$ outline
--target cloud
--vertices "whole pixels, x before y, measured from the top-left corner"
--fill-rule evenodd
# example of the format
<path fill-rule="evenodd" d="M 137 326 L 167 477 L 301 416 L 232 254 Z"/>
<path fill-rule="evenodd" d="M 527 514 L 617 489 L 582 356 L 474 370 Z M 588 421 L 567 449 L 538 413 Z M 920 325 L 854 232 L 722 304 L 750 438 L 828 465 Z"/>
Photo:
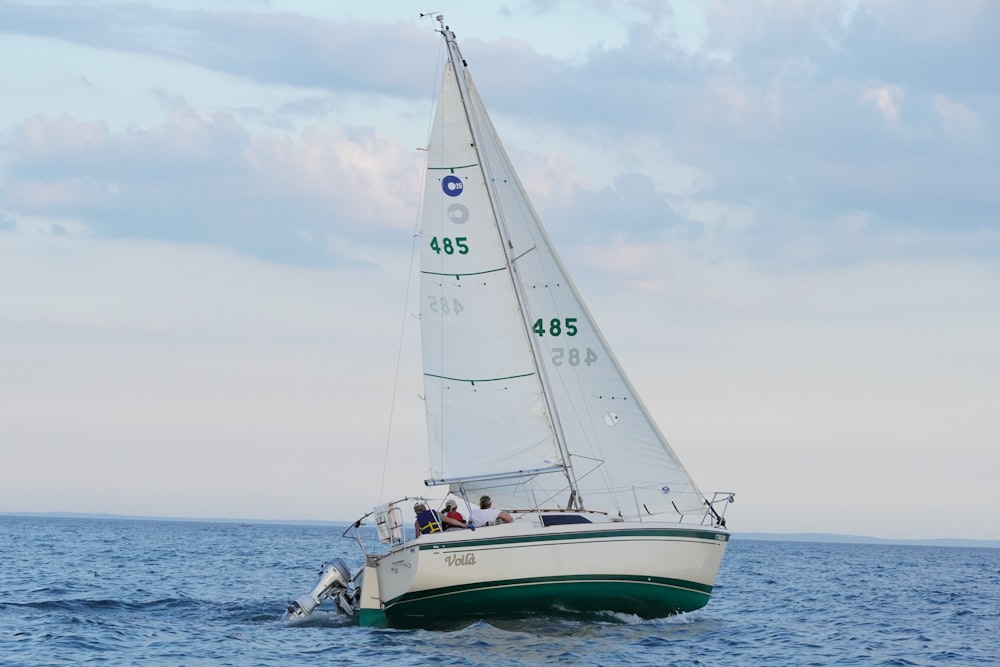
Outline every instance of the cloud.
<path fill-rule="evenodd" d="M 983 76 L 995 63 L 999 55 L 996 46 L 1000 38 L 1000 8 L 995 3 L 969 0 L 950 3 L 947 12 L 928 2 L 903 3 L 892 0 L 869 0 L 860 4 L 851 17 L 843 48 L 852 55 L 851 61 L 856 67 L 865 69 L 877 78 L 888 81 L 910 80 L 913 87 L 926 92 L 933 91 L 961 97 L 986 92 L 996 95 L 1000 87 L 993 78 Z"/>
<path fill-rule="evenodd" d="M 841 2 L 763 3 L 733 9 L 727 4 L 709 5 L 702 49 L 693 53 L 681 51 L 659 26 L 632 26 L 626 42 L 614 48 L 593 47 L 579 63 L 558 63 L 520 50 L 515 58 L 532 76 L 513 79 L 489 68 L 477 73 L 488 100 L 501 90 L 496 109 L 544 120 L 604 148 L 605 160 L 636 144 L 663 147 L 655 157 L 698 175 L 696 186 L 670 202 L 674 212 L 727 211 L 726 218 L 743 220 L 734 230 L 738 248 L 764 262 L 775 261 L 774 250 L 790 244 L 825 248 L 799 257 L 849 262 L 847 250 L 862 247 L 865 255 L 894 256 L 964 250 L 997 254 L 993 229 L 1000 195 L 990 182 L 1000 180 L 1000 148 L 995 124 L 984 119 L 1000 117 L 1000 99 L 987 81 L 978 88 L 954 85 L 954 71 L 985 73 L 1000 65 L 989 23 L 994 10 L 982 3 L 958 3 L 943 29 L 924 30 L 895 3 L 864 3 L 848 17 Z M 601 220 L 616 220 L 616 229 L 640 233 L 646 220 L 664 220 L 663 231 L 677 223 L 676 216 L 661 215 L 662 202 L 649 197 L 645 215 L 615 210 L 623 200 L 614 191 L 625 175 L 622 170 L 562 201 L 578 228 L 595 229 Z M 835 221 L 862 215 L 868 223 L 844 245 Z M 646 149 L 644 171 L 664 191 L 661 168 Z M 688 217 L 682 222 L 693 229 L 716 223 L 718 212 L 712 218 Z M 938 244 L 916 230 L 935 230 L 949 241 Z M 941 56 L 947 65 L 927 69 L 926 63 Z M 903 236 L 928 242 L 898 243 Z M 642 201 L 629 196 L 627 207 Z M 972 148 L 968 136 L 981 138 Z"/>
<path fill-rule="evenodd" d="M 361 258 L 333 257 L 324 239 L 349 232 L 372 240 L 394 229 L 411 229 L 415 216 L 415 199 L 419 186 L 420 157 L 397 140 L 366 129 L 338 126 L 309 128 L 292 138 L 278 133 L 250 133 L 233 114 L 204 112 L 176 103 L 162 125 L 113 133 L 104 124 L 41 116 L 29 118 L 13 130 L 6 179 L 0 194 L 0 205 L 18 216 L 71 216 L 95 232 L 106 236 L 225 243 L 263 257 L 300 261 L 365 261 Z M 302 243 L 304 237 L 320 243 Z"/>
<path fill-rule="evenodd" d="M 725 209 L 735 218 L 753 210 L 753 233 L 765 241 L 738 247 L 766 254 L 779 234 L 796 233 L 782 220 L 833 220 L 861 213 L 869 218 L 869 233 L 910 228 L 967 230 L 970 240 L 994 223 L 1000 195 L 990 184 L 1000 179 L 1000 156 L 993 118 L 1000 117 L 1000 98 L 985 76 L 979 86 L 956 85 L 956 78 L 1000 67 L 990 3 L 957 3 L 939 26 L 925 28 L 926 6 L 911 13 L 890 2 L 865 2 L 846 14 L 842 2 L 756 3 L 734 9 L 724 4 L 706 5 L 700 49 L 679 47 L 672 13 L 665 12 L 628 25 L 624 41 L 612 47 L 596 42 L 576 60 L 560 60 L 519 39 L 463 40 L 464 49 L 491 110 L 542 139 L 536 161 L 561 170 L 568 160 L 543 141 L 556 128 L 594 146 L 593 156 L 617 168 L 558 187 L 561 206 L 585 229 L 598 230 L 613 218 L 617 229 L 645 235 L 658 225 L 696 230 L 708 223 L 702 218 L 677 219 L 676 210 Z M 329 220 L 370 222 L 369 231 L 411 221 L 413 182 L 398 171 L 406 162 L 399 137 L 362 129 L 370 124 L 361 114 L 334 125 L 314 125 L 290 140 L 279 132 L 260 134 L 249 126 L 250 111 L 206 111 L 183 98 L 165 125 L 110 137 L 100 125 L 74 127 L 75 141 L 101 141 L 111 178 L 97 178 L 103 165 L 94 150 L 68 150 L 45 162 L 46 177 L 17 182 L 37 158 L 17 152 L 7 199 L 26 207 L 18 213 L 37 215 L 45 197 L 80 202 L 84 212 L 117 204 L 115 219 L 141 208 L 134 196 L 150 196 L 143 219 L 169 208 L 153 183 L 127 189 L 127 177 L 162 166 L 190 174 L 177 215 L 146 223 L 147 234 L 238 243 L 218 221 L 227 216 L 251 221 L 240 229 L 258 237 L 243 248 L 277 258 L 317 261 L 323 257 L 294 239 L 328 237 Z M 268 115 L 275 128 L 295 126 L 285 114 L 322 113 L 345 95 L 378 95 L 401 101 L 426 95 L 428 75 L 435 69 L 429 32 L 403 25 L 339 23 L 289 13 L 176 11 L 129 5 L 46 7 L 7 4 L 5 30 L 48 36 L 101 48 L 154 55 L 258 82 L 302 88 L 302 96 Z M 643 163 L 641 173 L 655 184 L 652 190 L 623 192 L 636 169 L 623 165 L 625 151 Z M 684 196 L 665 204 L 661 193 L 677 193 L 664 182 L 684 174 Z M 293 234 L 281 238 L 271 222 L 279 217 L 296 219 Z M 543 207 L 558 176 L 538 182 Z M 55 180 L 58 166 L 87 170 Z M 48 118 L 49 142 L 59 142 L 54 120 Z M 291 198 L 278 205 L 264 199 L 267 193 Z M 204 183 L 220 193 L 224 206 L 202 189 Z M 959 155 L 955 140 L 976 146 Z M 884 253 L 898 253 L 900 246 L 884 245 Z"/>
<path fill-rule="evenodd" d="M 898 126 L 901 111 L 905 97 L 905 91 L 899 86 L 882 85 L 873 87 L 865 91 L 863 95 L 864 99 L 872 103 L 889 126 L 894 127 Z"/>
<path fill-rule="evenodd" d="M 959 139 L 975 140 L 983 137 L 984 129 L 984 124 L 977 113 L 969 106 L 944 95 L 935 95 L 933 99 L 933 107 L 939 118 L 943 130 L 949 135 Z"/>
<path fill-rule="evenodd" d="M 87 46 L 175 60 L 264 83 L 278 83 L 306 87 L 343 87 L 372 93 L 408 91 L 410 95 L 423 95 L 421 67 L 433 65 L 433 49 L 424 60 L 412 54 L 428 51 L 433 36 L 411 24 L 344 24 L 290 12 L 200 11 L 166 9 L 149 5 L 118 3 L 75 5 L 40 5 L 5 2 L 0 5 L 3 19 L 2 32 L 49 37 Z M 385 44 L 385 49 L 369 49 L 372 42 Z"/>

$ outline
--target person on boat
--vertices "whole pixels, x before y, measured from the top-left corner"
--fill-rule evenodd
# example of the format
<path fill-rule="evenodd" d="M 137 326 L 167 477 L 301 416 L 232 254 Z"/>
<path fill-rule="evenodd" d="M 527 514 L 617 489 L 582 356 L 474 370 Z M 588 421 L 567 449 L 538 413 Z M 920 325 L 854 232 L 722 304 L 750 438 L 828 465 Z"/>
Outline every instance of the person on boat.
<path fill-rule="evenodd" d="M 485 495 L 480 498 L 480 509 L 474 509 L 470 512 L 470 516 L 468 522 L 469 526 L 475 528 L 502 523 L 509 523 L 513 521 L 513 517 L 507 512 L 497 509 L 492 508 L 492 502 L 489 496 Z"/>
<path fill-rule="evenodd" d="M 458 525 L 449 521 L 445 527 L 445 531 L 451 528 L 466 528 L 468 527 L 464 517 L 461 513 L 457 511 L 457 503 L 453 498 L 446 501 L 444 509 L 443 519 L 458 522 Z"/>
<path fill-rule="evenodd" d="M 442 518 L 436 510 L 429 510 L 424 502 L 417 502 L 414 506 L 414 511 L 416 515 L 415 526 L 415 535 L 434 533 L 443 531 Z"/>
<path fill-rule="evenodd" d="M 416 515 L 415 526 L 415 535 L 426 534 L 441 532 L 446 528 L 451 527 L 465 528 L 466 524 L 447 517 L 442 517 L 438 510 L 428 509 L 425 503 L 421 502 L 417 502 L 414 506 L 414 510 Z"/>

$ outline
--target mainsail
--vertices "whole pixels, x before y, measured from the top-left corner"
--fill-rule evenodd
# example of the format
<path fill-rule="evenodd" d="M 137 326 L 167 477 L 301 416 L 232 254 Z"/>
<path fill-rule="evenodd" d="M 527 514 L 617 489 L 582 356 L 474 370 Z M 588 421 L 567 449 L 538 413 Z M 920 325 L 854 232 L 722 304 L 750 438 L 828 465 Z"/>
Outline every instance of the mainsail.
<path fill-rule="evenodd" d="M 427 176 L 421 227 L 421 325 L 431 476 L 475 503 L 481 493 L 492 495 L 495 506 L 523 509 L 580 506 L 628 518 L 703 512 L 704 498 L 669 446 L 616 361 L 554 250 L 512 166 L 469 75 L 450 30 L 446 34 L 450 52 L 427 152 Z"/>

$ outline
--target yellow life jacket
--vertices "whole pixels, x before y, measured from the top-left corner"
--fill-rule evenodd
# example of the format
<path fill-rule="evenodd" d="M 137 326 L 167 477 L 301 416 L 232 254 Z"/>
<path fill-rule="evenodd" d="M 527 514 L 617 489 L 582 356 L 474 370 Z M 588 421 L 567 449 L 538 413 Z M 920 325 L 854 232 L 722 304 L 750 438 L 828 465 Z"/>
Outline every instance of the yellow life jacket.
<path fill-rule="evenodd" d="M 426 510 L 417 514 L 416 520 L 421 534 L 426 534 L 439 532 L 443 531 L 442 521 L 439 513 L 435 510 Z"/>

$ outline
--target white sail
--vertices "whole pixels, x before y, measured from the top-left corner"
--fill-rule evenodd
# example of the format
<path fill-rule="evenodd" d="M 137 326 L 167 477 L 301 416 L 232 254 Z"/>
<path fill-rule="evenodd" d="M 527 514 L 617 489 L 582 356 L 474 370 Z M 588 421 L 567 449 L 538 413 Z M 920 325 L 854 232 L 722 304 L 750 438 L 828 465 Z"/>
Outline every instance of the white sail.
<path fill-rule="evenodd" d="M 557 256 L 507 156 L 453 42 L 459 72 L 448 62 L 428 152 L 428 176 L 422 222 L 422 336 L 432 475 L 457 480 L 474 502 L 479 493 L 488 493 L 508 507 L 567 507 L 573 487 L 587 508 L 629 517 L 699 512 L 704 510 L 704 498 L 657 428 L 608 347 Z M 494 480 L 481 477 L 567 464 L 571 467 L 565 474 L 528 475 Z"/>
<path fill-rule="evenodd" d="M 421 230 L 421 323 L 425 394 L 432 475 L 437 478 L 469 480 L 487 475 L 500 475 L 561 464 L 541 385 L 532 357 L 530 343 L 519 313 L 519 307 L 483 174 L 453 68 L 450 62 L 446 67 L 440 100 L 427 151 L 427 176 Z M 493 491 L 494 486 L 467 484 L 469 496 Z M 499 483 L 502 488 L 519 481 L 517 475 Z"/>

